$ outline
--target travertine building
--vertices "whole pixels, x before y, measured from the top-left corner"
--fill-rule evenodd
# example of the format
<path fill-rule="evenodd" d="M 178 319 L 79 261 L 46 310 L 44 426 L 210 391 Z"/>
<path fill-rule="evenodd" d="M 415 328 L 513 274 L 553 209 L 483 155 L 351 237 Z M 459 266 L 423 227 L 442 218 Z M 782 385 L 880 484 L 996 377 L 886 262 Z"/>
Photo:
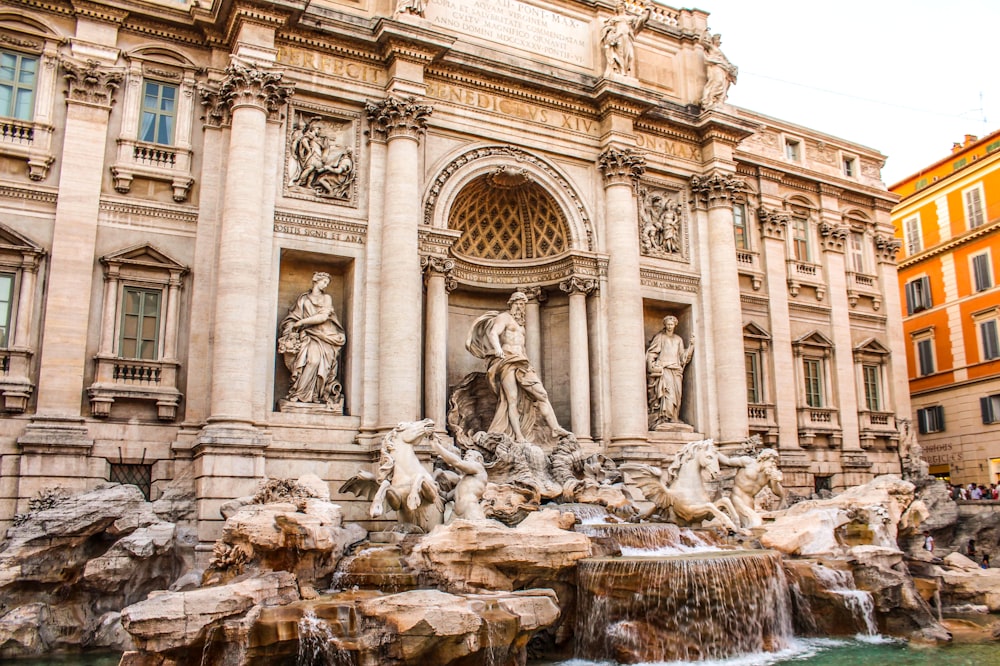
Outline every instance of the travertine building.
<path fill-rule="evenodd" d="M 704 436 L 732 445 L 753 432 L 780 450 L 786 485 L 800 493 L 851 485 L 899 467 L 897 419 L 909 413 L 890 209 L 895 200 L 879 180 L 883 156 L 871 149 L 725 104 L 735 73 L 701 11 L 563 0 L 405 0 L 397 7 L 384 0 L 103 2 L 43 0 L 0 4 L 0 161 L 0 245 L 4 340 L 0 434 L 0 519 L 8 520 L 45 487 L 85 488 L 109 479 L 136 481 L 156 494 L 171 478 L 193 478 L 203 542 L 218 534 L 220 503 L 254 490 L 260 478 L 316 473 L 336 487 L 360 467 L 373 467 L 379 434 L 400 421 L 428 417 L 445 427 L 450 389 L 483 364 L 464 347 L 470 325 L 487 310 L 501 310 L 515 289 L 526 294 L 526 348 L 546 387 L 556 416 L 588 446 L 621 459 L 663 459 L 685 441 Z M 649 430 L 646 348 L 669 314 L 691 358 L 675 372 L 683 392 L 676 416 Z M 365 516 L 353 497 L 343 499 L 351 518 Z"/>
<path fill-rule="evenodd" d="M 980 139 L 967 135 L 964 141 L 954 145 L 952 153 L 892 186 L 892 191 L 903 197 L 891 215 L 898 235 L 904 244 L 899 273 L 914 422 L 931 473 L 958 483 L 986 484 L 1000 480 L 1000 290 L 997 281 L 1000 260 L 1000 131 Z"/>

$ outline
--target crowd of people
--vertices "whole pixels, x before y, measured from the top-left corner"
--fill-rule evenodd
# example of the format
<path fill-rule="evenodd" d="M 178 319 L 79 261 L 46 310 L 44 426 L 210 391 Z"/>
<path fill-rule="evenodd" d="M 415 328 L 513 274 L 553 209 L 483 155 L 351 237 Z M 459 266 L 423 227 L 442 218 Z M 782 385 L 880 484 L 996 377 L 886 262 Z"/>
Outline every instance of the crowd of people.
<path fill-rule="evenodd" d="M 982 484 L 977 485 L 972 483 L 965 485 L 950 485 L 950 493 L 953 500 L 995 500 L 1000 499 L 1000 489 L 995 483 L 991 483 L 988 487 Z"/>

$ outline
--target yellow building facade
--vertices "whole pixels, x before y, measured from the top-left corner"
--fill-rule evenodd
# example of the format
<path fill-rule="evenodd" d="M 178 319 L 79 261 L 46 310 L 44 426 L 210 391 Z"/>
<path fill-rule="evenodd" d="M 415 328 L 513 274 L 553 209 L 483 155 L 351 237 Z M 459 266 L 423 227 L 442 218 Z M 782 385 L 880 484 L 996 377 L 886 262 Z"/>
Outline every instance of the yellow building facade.
<path fill-rule="evenodd" d="M 997 285 L 1000 262 L 1000 130 L 980 139 L 970 135 L 954 145 L 951 155 L 932 164 L 889 188 L 902 198 L 891 214 L 897 235 L 903 244 L 898 272 L 914 422 L 923 451 L 933 473 L 959 483 L 988 483 L 1000 480 L 1000 289 Z"/>

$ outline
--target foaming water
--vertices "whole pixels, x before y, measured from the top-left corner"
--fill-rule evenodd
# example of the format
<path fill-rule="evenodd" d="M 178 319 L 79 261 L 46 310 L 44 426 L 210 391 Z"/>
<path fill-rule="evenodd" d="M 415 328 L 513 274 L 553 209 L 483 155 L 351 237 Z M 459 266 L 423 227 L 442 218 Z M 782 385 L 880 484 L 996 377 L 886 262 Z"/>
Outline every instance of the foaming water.
<path fill-rule="evenodd" d="M 838 596 L 843 601 L 844 605 L 851 613 L 860 629 L 859 636 L 872 638 L 878 637 L 879 633 L 875 617 L 875 609 L 873 597 L 870 592 L 857 590 L 852 572 L 821 566 L 813 566 L 812 569 L 817 580 L 822 583 L 827 591 Z"/>
<path fill-rule="evenodd" d="M 677 546 L 666 546 L 652 549 L 644 548 L 622 547 L 620 552 L 624 556 L 637 556 L 660 557 L 700 554 L 723 553 L 727 550 L 716 546 L 689 546 L 679 545 Z"/>

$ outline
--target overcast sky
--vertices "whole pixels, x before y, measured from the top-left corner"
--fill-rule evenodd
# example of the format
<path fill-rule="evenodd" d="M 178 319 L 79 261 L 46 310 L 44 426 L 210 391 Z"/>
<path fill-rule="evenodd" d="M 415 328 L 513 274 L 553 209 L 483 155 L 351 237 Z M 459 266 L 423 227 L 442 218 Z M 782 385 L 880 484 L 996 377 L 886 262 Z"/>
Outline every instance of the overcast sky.
<path fill-rule="evenodd" d="M 805 0 L 699 0 L 669 5 L 699 8 L 709 13 L 709 29 L 722 35 L 722 50 L 739 69 L 738 83 L 730 89 L 728 102 L 874 148 L 889 157 L 882 173 L 887 186 L 950 154 L 951 145 L 970 133 L 981 137 L 1000 128 L 1000 38 L 995 31 L 1000 24 L 1000 3 L 995 0 L 951 0 L 945 3 L 922 0 L 840 0 L 834 3 Z"/>

